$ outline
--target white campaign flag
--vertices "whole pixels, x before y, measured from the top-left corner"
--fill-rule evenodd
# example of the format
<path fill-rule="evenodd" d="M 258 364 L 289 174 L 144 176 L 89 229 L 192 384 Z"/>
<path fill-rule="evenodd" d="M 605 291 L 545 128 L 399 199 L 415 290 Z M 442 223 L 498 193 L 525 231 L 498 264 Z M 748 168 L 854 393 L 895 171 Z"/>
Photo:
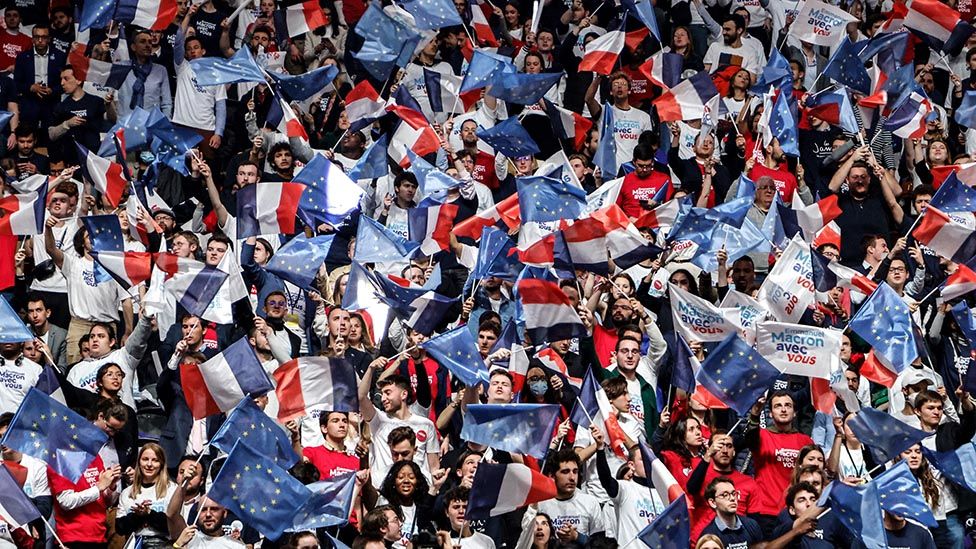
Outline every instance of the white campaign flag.
<path fill-rule="evenodd" d="M 757 351 L 781 372 L 808 377 L 830 379 L 834 363 L 839 361 L 841 338 L 841 332 L 816 327 L 794 324 L 774 322 L 763 322 L 758 325 L 757 336 Z"/>
<path fill-rule="evenodd" d="M 815 301 L 815 288 L 812 273 L 810 245 L 795 235 L 759 289 L 758 300 L 772 315 L 777 321 L 797 323 L 803 314 Z"/>
<path fill-rule="evenodd" d="M 711 342 L 723 341 L 729 334 L 738 333 L 740 327 L 728 319 L 719 308 L 699 297 L 684 291 L 672 284 L 668 284 L 675 329 L 688 341 Z"/>
<path fill-rule="evenodd" d="M 769 313 L 757 300 L 746 294 L 730 289 L 720 304 L 720 308 L 727 319 L 741 327 L 740 336 L 751 345 L 755 343 L 757 325 L 768 317 Z"/>
<path fill-rule="evenodd" d="M 839 8 L 817 0 L 807 0 L 797 15 L 795 20 L 788 32 L 802 41 L 821 46 L 834 46 L 841 42 L 845 34 L 847 23 L 859 21 L 856 17 Z"/>

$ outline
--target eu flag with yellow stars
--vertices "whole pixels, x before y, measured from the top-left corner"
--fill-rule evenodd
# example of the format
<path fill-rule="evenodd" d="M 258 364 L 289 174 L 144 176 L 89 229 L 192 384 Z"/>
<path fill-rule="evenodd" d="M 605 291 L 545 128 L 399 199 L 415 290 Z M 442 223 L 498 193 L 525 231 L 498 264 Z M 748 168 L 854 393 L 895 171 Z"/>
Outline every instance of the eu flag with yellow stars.
<path fill-rule="evenodd" d="M 586 193 L 580 188 L 550 177 L 541 176 L 517 177 L 517 184 L 520 213 L 523 223 L 534 222 L 552 222 L 564 219 L 577 219 L 582 213 L 586 205 Z"/>
<path fill-rule="evenodd" d="M 882 282 L 878 287 L 864 302 L 859 310 L 849 322 L 848 327 L 874 348 L 875 355 L 887 367 L 899 374 L 919 357 L 912 330 L 912 322 L 911 313 L 907 305 L 887 283 Z"/>
<path fill-rule="evenodd" d="M 513 159 L 526 156 L 534 155 L 540 152 L 538 145 L 519 122 L 517 117 L 510 117 L 488 129 L 479 128 L 476 132 L 476 136 L 497 151 L 508 157 Z"/>
<path fill-rule="evenodd" d="M 868 549 L 888 549 L 887 538 L 884 527 L 882 510 L 876 482 L 870 482 L 859 489 L 840 482 L 831 482 L 821 495 L 817 503 L 818 507 L 830 507 L 838 516 L 842 524 Z"/>
<path fill-rule="evenodd" d="M 851 429 L 857 437 L 859 441 L 868 447 L 877 463 L 881 463 L 894 458 L 915 444 L 928 437 L 930 433 L 914 428 L 887 413 L 870 408 L 864 408 L 856 413 L 849 423 Z"/>
<path fill-rule="evenodd" d="M 686 497 L 678 497 L 669 506 L 638 534 L 638 538 L 649 547 L 665 549 L 687 549 L 690 536 L 690 517 Z"/>
<path fill-rule="evenodd" d="M 910 469 L 907 461 L 901 460 L 898 464 L 884 472 L 872 481 L 877 485 L 879 498 L 882 509 L 899 516 L 915 520 L 931 528 L 937 528 L 938 524 L 931 508 L 926 501 L 921 491 L 918 483 Z"/>
<path fill-rule="evenodd" d="M 823 74 L 839 83 L 865 95 L 870 95 L 872 91 L 871 86 L 871 79 L 864 66 L 864 62 L 859 57 L 856 49 L 849 38 L 845 37 L 843 41 L 828 62 Z"/>
<path fill-rule="evenodd" d="M 243 441 L 237 441 L 216 478 L 207 496 L 224 506 L 270 540 L 277 540 L 293 522 L 295 516 L 313 494 L 299 481 L 261 452 L 255 450 Z"/>
<path fill-rule="evenodd" d="M 299 234 L 279 249 L 265 267 L 266 271 L 271 273 L 306 290 L 316 290 L 313 284 L 321 265 L 325 262 L 334 239 L 334 235 L 325 235 L 308 238 L 303 234 Z"/>
<path fill-rule="evenodd" d="M 781 373 L 762 356 L 762 355 L 737 335 L 733 333 L 724 340 L 711 352 L 703 363 L 696 377 L 697 381 L 729 407 L 743 416 Z"/>
<path fill-rule="evenodd" d="M 20 405 L 0 445 L 44 461 L 58 474 L 76 483 L 109 438 L 106 434 L 86 419 L 37 389 L 31 388 Z"/>
<path fill-rule="evenodd" d="M 279 465 L 286 468 L 292 467 L 299 459 L 293 448 L 289 435 L 278 424 L 256 405 L 251 397 L 245 396 L 236 407 L 232 410 L 211 441 L 211 445 L 224 452 L 230 452 L 238 440 L 245 441 L 253 447 L 263 449 L 266 456 L 270 457 Z"/>
<path fill-rule="evenodd" d="M 401 0 L 402 7 L 414 17 L 416 28 L 422 30 L 438 30 L 444 27 L 464 24 L 453 3 L 449 0 Z"/>
<path fill-rule="evenodd" d="M 462 326 L 443 333 L 419 345 L 436 361 L 464 383 L 469 386 L 473 386 L 487 380 L 487 370 L 479 352 L 477 344 L 469 327 Z"/>
<path fill-rule="evenodd" d="M 468 406 L 464 418 L 461 438 L 474 443 L 486 445 L 497 450 L 530 455 L 541 460 L 546 456 L 556 423 L 559 419 L 560 406 L 555 404 L 473 404 Z"/>

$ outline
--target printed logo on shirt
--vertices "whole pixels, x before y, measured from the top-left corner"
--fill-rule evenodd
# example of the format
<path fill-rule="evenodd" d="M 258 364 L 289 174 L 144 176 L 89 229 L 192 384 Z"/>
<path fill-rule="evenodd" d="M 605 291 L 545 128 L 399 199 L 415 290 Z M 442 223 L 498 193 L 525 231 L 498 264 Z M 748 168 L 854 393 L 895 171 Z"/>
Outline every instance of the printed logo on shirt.
<path fill-rule="evenodd" d="M 89 486 L 94 486 L 98 483 L 99 471 L 97 468 L 92 467 L 85 470 L 82 477 Z"/>
<path fill-rule="evenodd" d="M 796 460 L 800 450 L 785 448 L 780 448 L 775 451 L 775 455 L 777 462 L 781 464 L 784 468 L 791 469 L 795 468 Z"/>
<path fill-rule="evenodd" d="M 22 371 L 11 369 L 6 369 L 0 372 L 0 384 L 9 389 L 22 389 L 26 378 L 26 374 Z"/>
<path fill-rule="evenodd" d="M 92 287 L 97 287 L 97 283 L 94 270 L 84 270 L 82 273 L 83 280 L 87 286 Z"/>
<path fill-rule="evenodd" d="M 641 132 L 640 129 L 640 123 L 635 120 L 624 120 L 618 119 L 614 121 L 614 134 L 616 139 L 633 140 L 637 140 Z"/>
<path fill-rule="evenodd" d="M 564 525 L 570 525 L 578 529 L 582 523 L 582 517 L 575 515 L 567 515 L 565 516 L 552 517 L 553 523 L 556 529 L 560 529 Z"/>
<path fill-rule="evenodd" d="M 198 20 L 195 25 L 196 33 L 202 35 L 209 37 L 216 36 L 216 23 L 214 22 L 203 20 Z"/>
<path fill-rule="evenodd" d="M 419 430 L 416 432 L 416 436 L 418 443 L 425 443 L 428 438 L 428 434 L 423 430 Z"/>

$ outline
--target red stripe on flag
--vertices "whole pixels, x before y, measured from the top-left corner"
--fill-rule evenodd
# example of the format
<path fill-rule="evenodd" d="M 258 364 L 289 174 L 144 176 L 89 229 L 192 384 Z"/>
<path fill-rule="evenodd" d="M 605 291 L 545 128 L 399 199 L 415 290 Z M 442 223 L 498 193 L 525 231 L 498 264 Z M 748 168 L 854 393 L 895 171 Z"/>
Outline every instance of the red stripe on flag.
<path fill-rule="evenodd" d="M 897 378 L 897 374 L 886 367 L 875 357 L 872 349 L 865 357 L 860 370 L 860 374 L 870 381 L 891 388 Z"/>
<path fill-rule="evenodd" d="M 293 234 L 295 231 L 298 207 L 303 193 L 305 189 L 305 185 L 298 183 L 283 183 L 279 202 L 276 213 L 279 228 L 281 229 L 283 234 Z"/>
<path fill-rule="evenodd" d="M 914 230 L 912 234 L 915 238 L 925 244 L 929 244 L 944 227 L 952 222 L 948 215 L 930 205 L 926 209 L 919 224 Z"/>
<path fill-rule="evenodd" d="M 273 374 L 276 384 L 275 392 L 279 401 L 278 420 L 283 423 L 302 416 L 306 414 L 304 398 L 302 390 L 299 363 L 298 359 L 294 359 L 280 366 Z"/>
<path fill-rule="evenodd" d="M 531 483 L 524 505 L 530 505 L 542 501 L 555 498 L 557 494 L 554 480 L 531 469 Z"/>
<path fill-rule="evenodd" d="M 147 252 L 126 252 L 124 255 L 124 263 L 126 274 L 133 286 L 148 280 L 151 276 L 151 253 Z"/>
<path fill-rule="evenodd" d="M 180 365 L 180 377 L 185 399 L 194 419 L 202 419 L 211 415 L 220 414 L 221 410 L 209 391 L 198 364 L 185 363 Z"/>

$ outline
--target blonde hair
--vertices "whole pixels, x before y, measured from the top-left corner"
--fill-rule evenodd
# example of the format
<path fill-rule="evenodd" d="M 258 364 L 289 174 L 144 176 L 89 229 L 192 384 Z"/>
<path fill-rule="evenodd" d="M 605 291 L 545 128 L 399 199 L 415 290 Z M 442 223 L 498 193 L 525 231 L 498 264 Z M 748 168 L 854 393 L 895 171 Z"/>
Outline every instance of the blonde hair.
<path fill-rule="evenodd" d="M 144 482 L 143 475 L 138 462 L 147 450 L 152 450 L 155 454 L 160 463 L 160 467 L 154 483 L 156 496 L 156 499 L 162 499 L 166 496 L 169 480 L 166 464 L 166 457 L 163 448 L 158 444 L 149 442 L 142 446 L 139 450 L 133 480 L 132 491 L 133 497 L 142 489 Z"/>
<path fill-rule="evenodd" d="M 706 543 L 710 541 L 716 544 L 721 548 L 724 549 L 725 545 L 719 537 L 713 534 L 708 534 L 701 536 L 695 546 L 695 549 L 701 549 L 704 545 Z"/>

